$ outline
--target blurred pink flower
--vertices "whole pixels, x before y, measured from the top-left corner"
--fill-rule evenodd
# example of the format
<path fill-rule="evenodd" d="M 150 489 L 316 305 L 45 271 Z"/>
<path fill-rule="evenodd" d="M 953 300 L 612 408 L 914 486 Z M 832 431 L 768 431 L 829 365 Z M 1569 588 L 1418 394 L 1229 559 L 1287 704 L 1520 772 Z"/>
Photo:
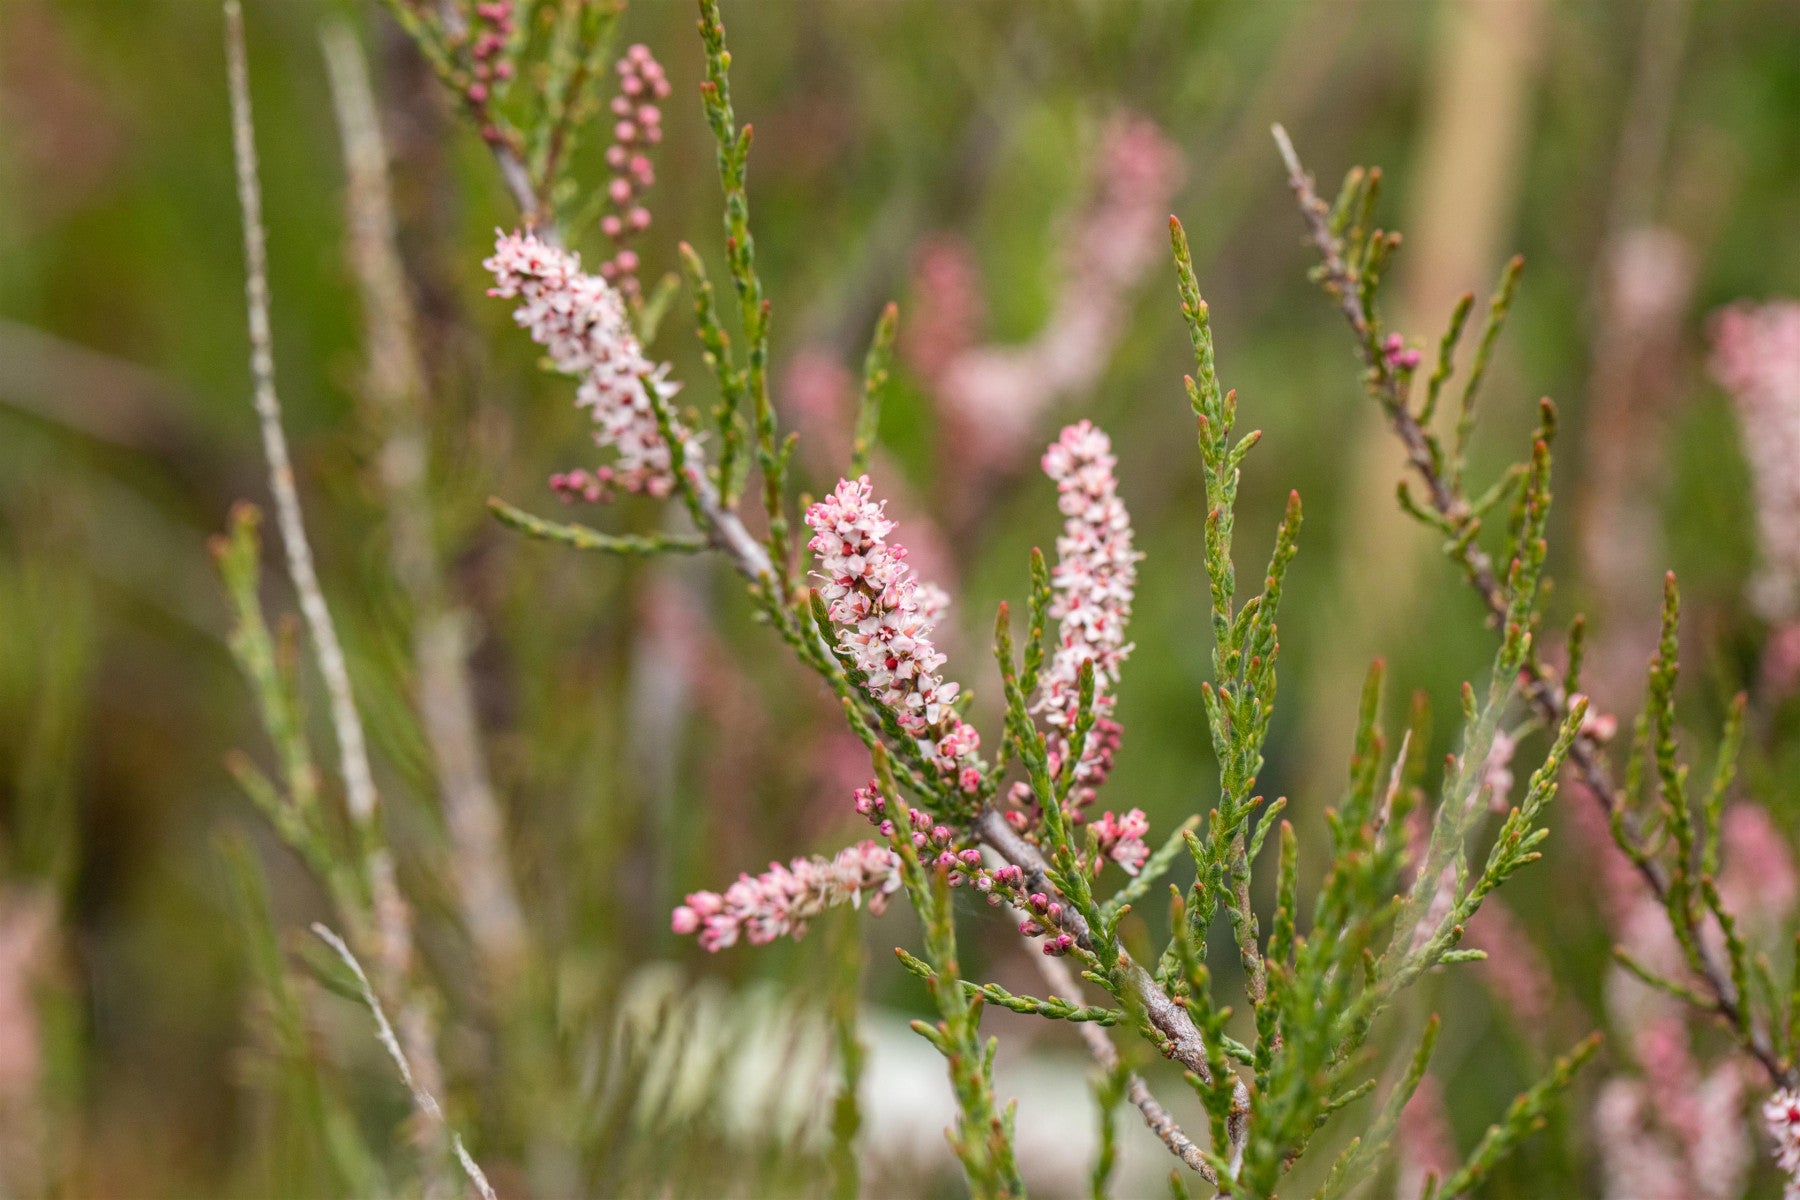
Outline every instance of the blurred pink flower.
<path fill-rule="evenodd" d="M 1517 744 L 1516 738 L 1504 730 L 1496 729 L 1487 757 L 1483 765 L 1481 784 L 1487 795 L 1489 810 L 1497 814 L 1504 814 L 1510 809 L 1510 794 L 1515 780 L 1510 766 Z"/>
<path fill-rule="evenodd" d="M 1764 646 L 1761 668 L 1762 687 L 1777 701 L 1793 694 L 1800 682 L 1800 620 L 1782 624 L 1773 630 Z"/>
<path fill-rule="evenodd" d="M 1778 829 L 1765 808 L 1752 802 L 1736 802 L 1726 809 L 1721 822 L 1722 851 L 1719 889 L 1728 911 L 1757 931 L 1779 930 L 1785 926 L 1800 895 L 1800 882 L 1786 836 Z"/>
<path fill-rule="evenodd" d="M 898 348 L 903 361 L 927 385 L 935 388 L 950 365 L 973 345 L 985 318 L 979 268 L 972 249 L 961 239 L 946 234 L 926 241 L 913 255 L 911 290 L 915 302 L 900 325 Z"/>
<path fill-rule="evenodd" d="M 782 373 L 781 397 L 783 414 L 801 435 L 801 453 L 817 468 L 844 462 L 850 454 L 855 382 L 851 372 L 830 352 L 811 347 L 800 350 L 790 359 Z"/>
<path fill-rule="evenodd" d="M 1507 1019 L 1528 1036 L 1538 1033 L 1550 1016 L 1555 993 L 1550 971 L 1523 924 L 1497 896 L 1489 896 L 1468 924 L 1462 944 L 1469 948 L 1483 951 L 1487 957 L 1476 965 L 1479 976 L 1498 1002 Z"/>
<path fill-rule="evenodd" d="M 946 449 L 976 474 L 1009 468 L 1045 410 L 1070 396 L 1090 390 L 1104 374 L 1123 329 L 1130 293 L 1166 251 L 1168 209 L 1183 170 L 1179 151 L 1150 120 L 1122 114 L 1105 125 L 1096 157 L 1092 200 L 1073 218 L 1064 244 L 1070 247 L 1062 281 L 1044 328 L 1028 342 L 1013 346 L 974 345 L 967 332 L 976 313 L 973 265 L 967 255 L 949 251 L 921 256 L 914 291 L 951 300 L 955 321 L 941 316 L 909 342 L 908 360 L 934 390 L 949 433 Z"/>
<path fill-rule="evenodd" d="M 1454 1171 L 1458 1163 L 1454 1134 L 1449 1122 L 1442 1088 L 1435 1076 L 1427 1074 L 1402 1110 L 1395 1132 L 1396 1163 L 1395 1200 L 1416 1200 L 1425 1190 L 1427 1178 L 1435 1176 L 1440 1182 Z"/>
<path fill-rule="evenodd" d="M 1743 448 L 1752 474 L 1763 563 L 1750 596 L 1759 613 L 1772 622 L 1783 622 L 1800 615 L 1800 473 L 1794 466 L 1800 459 L 1800 303 L 1785 301 L 1758 306 L 1742 303 L 1717 313 L 1712 322 L 1713 351 L 1710 366 L 1714 378 L 1731 394 L 1740 415 Z"/>

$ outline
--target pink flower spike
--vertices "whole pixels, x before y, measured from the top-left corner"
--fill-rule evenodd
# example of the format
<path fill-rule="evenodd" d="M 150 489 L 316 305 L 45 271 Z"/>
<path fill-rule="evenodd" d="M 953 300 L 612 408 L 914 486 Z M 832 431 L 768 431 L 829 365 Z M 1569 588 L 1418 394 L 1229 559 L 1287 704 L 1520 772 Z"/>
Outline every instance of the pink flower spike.
<path fill-rule="evenodd" d="M 900 885 L 899 863 L 892 851 L 871 840 L 847 847 L 830 860 L 819 856 L 795 859 L 786 866 L 774 863 L 760 876 L 743 875 L 723 893 L 693 892 L 671 915 L 671 929 L 678 934 L 697 934 L 701 947 L 713 953 L 744 940 L 753 945 L 765 945 L 783 936 L 802 937 L 808 921 L 834 906 L 867 904 L 871 913 L 879 914 Z"/>
<path fill-rule="evenodd" d="M 1075 769 L 1075 806 L 1091 804 L 1095 790 L 1109 774 L 1121 731 L 1112 714 L 1116 701 L 1109 688 L 1118 683 L 1121 665 L 1133 647 L 1125 642 L 1140 555 L 1134 548 L 1130 518 L 1117 494 L 1116 461 L 1106 434 L 1086 420 L 1067 426 L 1042 457 L 1043 470 L 1056 483 L 1065 524 L 1057 543 L 1058 561 L 1051 579 L 1055 594 L 1050 613 L 1060 621 L 1057 647 L 1044 675 L 1034 709 L 1051 728 L 1051 753 L 1059 761 L 1069 754 L 1068 738 L 1079 711 L 1079 677 L 1082 665 L 1092 661 L 1095 673 L 1094 724 Z"/>
<path fill-rule="evenodd" d="M 496 278 L 489 295 L 521 301 L 513 317 L 545 351 L 556 369 L 581 380 L 576 404 L 591 411 L 597 444 L 617 450 L 619 458 L 606 477 L 623 490 L 663 497 L 674 489 L 672 457 L 660 431 L 648 385 L 662 401 L 673 397 L 679 386 L 665 379 L 667 367 L 650 361 L 643 353 L 630 324 L 622 294 L 601 278 L 582 272 L 579 256 L 543 241 L 533 233 L 499 233 L 494 255 L 482 263 Z M 700 452 L 692 436 L 676 428 L 688 457 Z"/>
<path fill-rule="evenodd" d="M 1762 1109 L 1765 1126 L 1774 1142 L 1777 1165 L 1788 1176 L 1791 1194 L 1793 1189 L 1800 1186 L 1800 1093 L 1792 1089 L 1782 1089 L 1769 1096 Z"/>
<path fill-rule="evenodd" d="M 1800 474 L 1793 469 L 1800 452 L 1800 302 L 1784 301 L 1757 306 L 1740 303 L 1713 317 L 1711 375 L 1730 395 L 1738 412 L 1741 443 L 1751 471 L 1761 554 L 1760 569 L 1751 584 L 1751 604 L 1764 619 L 1780 625 L 1800 617 Z"/>
<path fill-rule="evenodd" d="M 804 519 L 814 534 L 807 546 L 817 555 L 819 594 L 838 633 L 838 644 L 865 676 L 864 689 L 892 712 L 901 729 L 917 740 L 936 766 L 967 791 L 979 786 L 978 732 L 962 721 L 952 704 L 960 689 L 955 683 L 944 683 L 939 673 L 945 661 L 931 639 L 932 623 L 921 608 L 921 585 L 905 560 L 905 546 L 887 544 L 894 523 L 884 517 L 884 503 L 874 501 L 867 476 L 841 481 L 832 493 L 808 509 Z"/>

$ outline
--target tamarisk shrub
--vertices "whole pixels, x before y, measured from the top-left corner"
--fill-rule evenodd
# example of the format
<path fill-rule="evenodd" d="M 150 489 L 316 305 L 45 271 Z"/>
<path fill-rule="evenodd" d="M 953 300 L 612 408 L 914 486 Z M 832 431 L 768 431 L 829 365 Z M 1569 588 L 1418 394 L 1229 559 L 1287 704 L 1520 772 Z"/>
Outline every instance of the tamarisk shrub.
<path fill-rule="evenodd" d="M 1236 435 L 1237 400 L 1217 379 L 1208 315 L 1179 224 L 1171 221 L 1179 295 L 1197 361 L 1188 385 L 1209 508 L 1203 553 L 1210 584 L 1212 675 L 1203 694 L 1220 777 L 1217 806 L 1150 849 L 1141 811 L 1086 819 L 1122 743 L 1114 713 L 1138 557 L 1107 436 L 1085 421 L 1067 428 L 1043 458 L 1067 520 L 1054 569 L 1034 555 L 1022 646 L 1003 606 L 994 644 L 1006 709 L 995 760 L 987 762 L 933 633 L 936 616 L 867 474 L 850 475 L 805 512 L 812 586 L 796 571 L 786 456 L 767 391 L 769 309 L 757 275 L 743 178 L 750 141 L 731 108 L 724 30 L 710 0 L 700 22 L 709 66 L 702 96 L 719 148 L 729 263 L 745 350 L 736 354 L 698 255 L 683 251 L 701 339 L 721 393 L 715 419 L 720 461 L 704 464 L 668 389 L 626 338 L 624 354 L 551 355 L 558 367 L 581 375 L 602 359 L 647 384 L 582 395 L 604 429 L 618 412 L 652 411 L 671 482 L 704 540 L 745 577 L 766 621 L 832 688 L 871 754 L 874 776 L 853 802 L 887 840 L 898 875 L 925 928 L 924 954 L 899 953 L 932 994 L 940 1020 L 915 1026 L 946 1056 L 959 1110 L 950 1136 L 976 1195 L 1018 1195 L 1023 1188 L 1011 1142 L 1012 1109 L 993 1093 L 994 1042 L 980 1038 L 980 1008 L 990 1000 L 1050 1018 L 1126 1027 L 1181 1064 L 1207 1116 L 1206 1145 L 1182 1131 L 1139 1079 L 1140 1109 L 1174 1154 L 1220 1195 L 1271 1196 L 1336 1114 L 1379 1086 L 1373 1031 L 1400 993 L 1431 970 L 1479 955 L 1456 948 L 1464 926 L 1486 895 L 1536 858 L 1543 813 L 1586 712 L 1578 697 L 1559 716 L 1553 746 L 1480 860 L 1470 846 L 1492 794 L 1499 718 L 1532 654 L 1548 503 L 1548 447 L 1521 479 L 1515 562 L 1503 587 L 1508 622 L 1483 699 L 1466 688 L 1464 745 L 1447 772 L 1420 861 L 1410 861 L 1403 819 L 1417 802 L 1378 730 L 1379 671 L 1367 686 L 1348 797 L 1327 816 L 1334 850 L 1302 918 L 1295 830 L 1255 788 L 1275 699 L 1279 603 L 1300 527 L 1299 497 L 1292 498 L 1258 595 L 1238 597 L 1232 532 L 1239 472 L 1258 435 Z M 803 916 L 865 895 L 871 877 L 819 859 L 689 896 L 671 922 L 712 949 L 801 932 Z M 1020 932 L 1040 940 L 1046 960 L 1072 959 L 1111 1005 L 1075 1005 L 1071 996 L 1024 997 L 960 975 L 951 888 L 968 886 L 1021 912 Z M 568 335 L 545 320 L 601 331 L 625 308 L 624 298 L 565 254 L 544 277 L 570 300 L 537 299 L 512 282 L 521 235 L 504 235 L 492 260 L 497 295 L 526 297 L 515 317 L 546 345 Z M 1357 1139 L 1338 1149 L 1325 1192 L 1350 1188 L 1385 1151 L 1431 1051 L 1432 1024 Z M 1558 1063 L 1447 1181 L 1447 1195 L 1467 1189 L 1519 1140 L 1594 1046 L 1590 1040 Z M 1120 941 L 1120 920 L 1185 856 L 1195 882 L 1174 898 L 1174 934 L 1166 947 L 1141 960 Z M 1209 963 L 1209 938 L 1223 915 L 1243 971 L 1248 1023 L 1236 1022 Z M 1279 901 L 1266 935 L 1251 901 L 1253 874 L 1273 833 Z M 857 444 L 866 446 L 876 426 L 889 329 L 873 348 Z M 762 475 L 760 537 L 737 515 L 750 457 Z M 1374 345 L 1384 369 L 1411 377 L 1419 355 L 1387 335 Z M 606 534 L 563 531 L 562 539 L 606 545 Z M 1125 887 L 1106 887 L 1105 863 L 1125 869 Z M 874 848 L 851 848 L 842 855 L 872 865 Z"/>
<path fill-rule="evenodd" d="M 869 468 L 897 325 L 891 308 L 874 330 L 850 460 L 828 495 L 800 509 L 769 381 L 771 310 L 759 275 L 745 178 L 752 138 L 731 104 L 729 55 L 717 0 L 700 0 L 704 112 L 717 146 L 729 291 L 716 291 L 698 252 L 678 249 L 715 401 L 707 415 L 676 407 L 684 389 L 648 354 L 672 288 L 639 284 L 635 249 L 652 225 L 644 200 L 668 82 L 647 48 L 619 58 L 609 184 L 584 198 L 567 165 L 573 138 L 596 113 L 617 11 L 612 5 L 518 6 L 549 19 L 525 23 L 506 0 L 461 8 L 390 0 L 390 7 L 473 120 L 520 212 L 484 264 L 517 323 L 576 386 L 607 462 L 555 476 L 550 486 L 564 501 L 606 502 L 628 492 L 680 505 L 690 529 L 644 536 L 549 520 L 496 500 L 495 515 L 525 535 L 615 554 L 714 553 L 738 576 L 769 631 L 830 690 L 869 756 L 869 782 L 844 799 L 878 837 L 687 896 L 669 922 L 711 952 L 794 937 L 832 906 L 880 911 L 902 891 L 920 919 L 921 945 L 896 955 L 924 985 L 937 1017 L 912 1027 L 943 1056 L 956 1103 L 948 1135 L 974 1196 L 1023 1196 L 1012 1103 L 995 1092 L 996 1041 L 981 1032 L 985 1005 L 1076 1025 L 1101 1069 L 1102 1153 L 1094 1188 L 1104 1194 L 1116 1139 L 1110 1109 L 1126 1098 L 1176 1160 L 1174 1193 L 1269 1198 L 1307 1184 L 1322 1199 L 1353 1194 L 1382 1171 L 1437 1043 L 1438 1017 L 1413 1030 L 1392 1010 L 1427 975 L 1483 957 L 1460 943 L 1485 899 L 1536 860 L 1564 771 L 1575 776 L 1665 916 L 1682 958 L 1673 975 L 1621 955 L 1624 967 L 1717 1023 L 1768 1078 L 1766 1116 L 1784 1171 L 1800 1170 L 1795 1004 L 1746 942 L 1715 881 L 1740 705 L 1707 790 L 1690 797 L 1673 725 L 1677 592 L 1668 580 L 1661 641 L 1622 783 L 1615 783 L 1606 742 L 1615 722 L 1580 694 L 1580 625 L 1563 668 L 1542 653 L 1555 408 L 1546 401 L 1526 458 L 1474 493 L 1466 476 L 1477 399 L 1519 279 L 1516 260 L 1501 280 L 1446 434 L 1436 420 L 1474 301 L 1459 304 L 1433 360 L 1380 317 L 1380 285 L 1401 239 L 1374 226 L 1378 173 L 1353 170 L 1334 204 L 1321 200 L 1282 131 L 1275 132 L 1318 264 L 1314 277 L 1349 324 L 1367 390 L 1405 448 L 1410 473 L 1399 502 L 1434 531 L 1490 617 L 1498 638 L 1486 680 L 1464 683 L 1457 748 L 1429 790 L 1423 737 L 1390 741 L 1382 726 L 1382 666 L 1367 674 L 1344 789 L 1333 805 L 1266 797 L 1258 786 L 1277 695 L 1280 606 L 1301 530 L 1301 498 L 1292 494 L 1253 595 L 1240 588 L 1235 522 L 1240 477 L 1261 434 L 1238 432 L 1239 399 L 1220 382 L 1210 322 L 1181 222 L 1169 218 L 1175 289 L 1195 360 L 1184 382 L 1204 485 L 1209 664 L 1200 699 L 1218 775 L 1209 806 L 1155 839 L 1144 812 L 1120 797 L 1094 817 L 1127 734 L 1117 719 L 1140 551 L 1117 486 L 1122 464 L 1106 434 L 1085 419 L 1066 426 L 1041 457 L 1064 523 L 1053 564 L 1036 551 L 1022 572 L 1023 632 L 1001 604 L 992 647 L 1002 715 L 984 739 L 972 719 L 968 662 L 952 665 L 933 634 L 948 598 L 915 572 Z M 358 824 L 366 859 L 352 866 L 320 811 L 280 654 L 255 598 L 255 522 L 245 514 L 219 552 L 241 623 L 237 647 L 288 766 L 281 785 L 249 784 L 366 943 L 409 927 L 390 904 L 378 829 Z M 343 940 L 321 933 L 353 973 L 422 1115 L 434 1118 L 477 1188 L 488 1186 L 408 1057 L 429 1047 L 427 983 L 403 954 L 369 980 Z M 1418 1185 L 1431 1200 L 1469 1193 L 1541 1123 L 1599 1043 L 1590 1037 L 1568 1051 L 1493 1124 L 1460 1166 L 1435 1161 Z M 1041 998 L 964 975 L 959 927 L 988 918 L 1015 921 L 1047 983 Z M 855 1034 L 839 1012 L 846 1085 L 833 1117 L 840 1193 L 856 1193 Z M 1135 1065 L 1152 1053 L 1177 1064 L 1199 1122 L 1185 1129 Z M 1168 941 L 1149 947 L 1122 922 L 1170 878 Z M 1550 737 L 1533 765 L 1505 715 L 1522 706 Z M 592 224 L 613 248 L 592 273 L 572 247 Z M 1324 828 L 1327 856 L 1302 864 L 1295 821 Z M 1273 878 L 1273 909 L 1257 909 L 1258 875 Z M 406 1003 L 397 1035 L 381 1005 Z"/>

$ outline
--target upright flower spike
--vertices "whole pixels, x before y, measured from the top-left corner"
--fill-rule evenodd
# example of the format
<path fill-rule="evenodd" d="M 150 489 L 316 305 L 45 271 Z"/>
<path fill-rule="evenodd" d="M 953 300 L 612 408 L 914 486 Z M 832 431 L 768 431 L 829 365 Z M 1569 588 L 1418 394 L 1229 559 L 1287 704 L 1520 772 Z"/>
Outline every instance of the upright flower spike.
<path fill-rule="evenodd" d="M 614 66 L 619 78 L 619 94 L 611 101 L 611 112 L 616 119 L 604 158 L 612 173 L 606 192 L 609 211 L 600 219 L 601 230 L 614 246 L 614 255 L 600 266 L 600 275 L 628 296 L 636 296 L 641 288 L 636 274 L 640 260 L 630 244 L 651 225 L 652 215 L 643 202 L 644 193 L 654 183 L 655 171 L 650 155 L 662 136 L 660 103 L 669 95 L 670 85 L 663 70 L 647 46 L 635 43 Z"/>
<path fill-rule="evenodd" d="M 1057 646 L 1044 674 L 1034 709 L 1051 729 L 1052 770 L 1060 770 L 1079 709 L 1079 674 L 1084 663 L 1092 662 L 1095 676 L 1093 707 L 1096 719 L 1074 771 L 1075 789 L 1072 798 L 1078 807 L 1092 803 L 1095 790 L 1109 774 L 1122 729 L 1113 717 L 1121 665 L 1133 647 L 1125 641 L 1135 587 L 1137 561 L 1129 515 L 1117 494 L 1116 463 L 1108 436 L 1086 419 L 1066 427 L 1042 457 L 1042 469 L 1057 484 L 1059 507 L 1066 519 L 1057 543 L 1058 561 L 1051 579 L 1054 595 L 1050 615 L 1060 621 Z"/>
<path fill-rule="evenodd" d="M 959 717 L 952 704 L 961 686 L 943 682 L 938 674 L 946 659 L 930 639 L 934 620 L 942 605 L 942 591 L 920 583 L 907 563 L 905 546 L 886 542 L 894 523 L 884 517 L 885 502 L 875 502 L 867 475 L 854 480 L 841 480 L 832 493 L 809 508 L 804 519 L 815 534 L 807 545 L 818 557 L 820 593 L 843 650 L 866 675 L 867 692 L 893 712 L 902 730 L 930 747 L 931 760 L 966 793 L 980 788 L 979 733 Z"/>
<path fill-rule="evenodd" d="M 663 400 L 673 396 L 679 386 L 666 380 L 667 365 L 653 363 L 644 355 L 630 324 L 622 294 L 599 277 L 582 272 L 579 255 L 548 244 L 532 233 L 499 233 L 494 255 L 483 262 L 496 281 L 489 295 L 522 300 L 513 317 L 543 348 L 558 371 L 581 379 L 576 404 L 589 410 L 596 427 L 596 444 L 618 450 L 617 461 L 594 472 L 579 471 L 553 477 L 552 486 L 567 499 L 602 500 L 616 489 L 666 498 L 675 486 L 671 453 L 661 434 L 646 383 Z"/>
<path fill-rule="evenodd" d="M 884 910 L 889 896 L 900 887 L 899 861 L 891 850 L 870 839 L 845 848 L 830 860 L 819 856 L 793 859 L 787 866 L 772 862 L 768 871 L 758 876 L 743 875 L 722 894 L 706 891 L 692 893 L 672 912 L 671 927 L 678 934 L 697 934 L 701 947 L 711 953 L 731 946 L 743 939 L 754 945 L 765 945 L 785 935 L 799 940 L 811 920 L 829 908 L 847 903 L 857 907 L 865 903 L 874 914 Z"/>

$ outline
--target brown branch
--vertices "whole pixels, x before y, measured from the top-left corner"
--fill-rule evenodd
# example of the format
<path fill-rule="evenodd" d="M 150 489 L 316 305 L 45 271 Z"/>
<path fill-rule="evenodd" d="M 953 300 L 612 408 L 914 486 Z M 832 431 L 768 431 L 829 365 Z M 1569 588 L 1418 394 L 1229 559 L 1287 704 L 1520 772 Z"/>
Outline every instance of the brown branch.
<path fill-rule="evenodd" d="M 1407 402 L 1405 385 L 1378 347 L 1373 326 L 1329 222 L 1329 207 L 1319 196 L 1284 129 L 1277 124 L 1273 132 L 1310 237 L 1324 267 L 1328 292 L 1335 294 L 1341 311 L 1356 336 L 1370 392 L 1378 400 L 1406 451 L 1407 460 L 1427 490 L 1433 510 L 1456 530 L 1465 530 L 1471 515 L 1467 497 L 1438 470 L 1427 436 Z M 1584 730 L 1571 746 L 1569 757 L 1580 780 L 1612 821 L 1618 820 L 1630 842 L 1641 843 L 1636 823 L 1613 779 L 1599 742 Z M 1454 540 L 1452 552 L 1494 623 L 1503 625 L 1509 605 L 1490 556 L 1472 538 Z M 1739 1028 L 1747 998 L 1738 996 L 1728 966 L 1720 961 L 1715 950 L 1699 944 L 1701 975 L 1712 1000 L 1712 1011 L 1733 1028 Z M 1532 654 L 1523 669 L 1524 693 L 1532 706 L 1553 728 L 1567 717 L 1570 700 L 1558 679 Z M 1797 1072 L 1784 1068 L 1765 1031 L 1750 1023 L 1744 1045 L 1780 1086 L 1794 1083 Z M 1656 898 L 1666 907 L 1671 884 L 1665 867 L 1642 854 L 1629 855 Z"/>
<path fill-rule="evenodd" d="M 1162 1140 L 1169 1151 L 1209 1183 L 1217 1184 L 1217 1174 L 1201 1148 L 1189 1138 L 1150 1090 L 1140 1074 L 1131 1071 L 1127 1077 L 1127 1097 L 1140 1111 L 1148 1128 Z M 1104 1029 L 1095 1023 L 1082 1021 L 1074 1023 L 1091 1056 L 1105 1072 L 1116 1071 L 1120 1061 L 1117 1049 Z M 1040 955 L 1035 956 L 1052 995 L 1074 1000 L 1079 996 L 1080 984 L 1062 957 Z"/>

